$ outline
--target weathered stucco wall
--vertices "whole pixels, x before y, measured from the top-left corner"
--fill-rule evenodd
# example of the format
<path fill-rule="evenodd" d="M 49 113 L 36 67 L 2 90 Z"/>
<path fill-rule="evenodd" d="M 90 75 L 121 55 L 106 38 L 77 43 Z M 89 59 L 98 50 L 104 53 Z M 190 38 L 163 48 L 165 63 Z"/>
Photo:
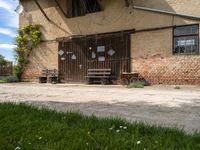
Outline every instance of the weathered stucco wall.
<path fill-rule="evenodd" d="M 38 47 L 31 51 L 29 58 L 29 62 L 27 66 L 26 65 L 26 70 L 24 71 L 23 78 L 26 79 L 30 79 L 32 80 L 38 77 L 43 69 L 58 69 L 58 61 L 57 46 L 57 42 L 49 41 L 51 42 L 45 42 L 41 43 Z"/>
<path fill-rule="evenodd" d="M 99 33 L 124 30 L 129 29 L 137 29 L 135 30 L 159 27 L 177 25 L 181 25 L 197 23 L 199 24 L 199 21 L 192 20 L 174 16 L 155 13 L 138 10 L 136 10 L 131 7 L 126 8 L 124 0 L 102 0 L 102 4 L 104 11 L 96 13 L 88 14 L 85 16 L 73 18 L 65 18 L 54 2 L 55 1 L 43 0 L 38 0 L 44 10 L 52 21 L 52 22 L 47 21 L 36 5 L 33 0 L 23 0 L 22 3 L 25 9 L 25 15 L 20 15 L 20 26 L 26 25 L 29 23 L 34 23 L 41 24 L 43 35 L 45 40 L 54 40 L 59 37 L 65 37 L 71 35 L 82 35 Z M 200 56 L 172 56 L 172 29 L 165 29 L 163 30 L 136 33 L 132 35 L 131 43 L 132 67 L 132 71 L 138 71 L 143 76 L 148 79 L 153 83 L 169 83 L 160 79 L 164 77 L 162 73 L 164 67 L 166 74 L 170 74 L 166 78 L 174 77 L 175 72 L 178 77 L 185 73 L 179 69 L 189 70 L 191 78 L 193 73 L 188 66 L 199 66 L 200 62 Z M 44 42 L 39 47 L 34 49 L 29 59 L 30 61 L 24 73 L 24 78 L 35 78 L 42 69 L 58 68 L 57 48 L 58 42 Z M 136 0 L 134 2 L 135 5 L 161 9 L 179 13 L 183 13 L 198 16 L 200 13 L 200 0 Z M 193 84 L 199 82 L 200 72 L 198 67 L 194 67 L 194 71 L 196 68 L 196 79 L 190 83 Z M 159 79 L 159 82 L 155 82 L 154 78 Z M 185 79 L 185 76 L 181 77 Z M 29 18 L 28 20 L 24 18 Z"/>
<path fill-rule="evenodd" d="M 66 18 L 56 6 L 55 1 L 38 0 L 41 5 L 46 13 L 53 22 L 48 22 L 43 15 L 39 10 L 37 6 L 33 0 L 24 0 L 23 3 L 26 12 L 25 15 L 30 18 L 30 22 L 35 23 L 41 24 L 44 28 L 43 27 L 44 38 L 48 40 L 54 39 L 58 37 L 62 37 L 72 35 L 80 35 L 100 33 L 105 32 L 118 31 L 128 29 L 140 29 L 158 27 L 174 25 L 179 25 L 186 24 L 194 22 L 192 21 L 181 18 L 168 15 L 164 15 L 156 13 L 152 13 L 143 11 L 135 10 L 130 6 L 129 8 L 125 7 L 125 3 L 124 0 L 101 0 L 104 11 L 88 14 L 84 16 L 72 18 Z M 143 1 L 139 0 L 135 0 L 134 3 L 140 6 L 144 6 L 156 8 L 159 8 L 173 12 L 184 13 L 190 14 L 199 15 L 200 11 L 198 9 L 200 5 L 198 0 L 184 0 L 180 2 L 180 0 L 147 0 Z M 28 22 L 22 15 L 20 18 L 20 26 L 25 26 Z M 59 0 L 64 1 L 66 0 Z"/>
<path fill-rule="evenodd" d="M 136 33 L 131 35 L 131 56 L 133 59 L 138 58 L 145 58 L 158 56 L 161 57 L 168 57 L 172 55 L 172 29 L 170 28 L 171 29 L 155 30 L 157 31 L 142 32 Z"/>

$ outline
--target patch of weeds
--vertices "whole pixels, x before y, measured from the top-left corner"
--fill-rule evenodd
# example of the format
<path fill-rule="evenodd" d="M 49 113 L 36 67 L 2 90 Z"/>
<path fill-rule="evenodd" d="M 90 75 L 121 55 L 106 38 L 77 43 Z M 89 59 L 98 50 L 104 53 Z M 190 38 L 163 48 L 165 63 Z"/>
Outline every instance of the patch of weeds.
<path fill-rule="evenodd" d="M 144 82 L 138 81 L 137 82 L 131 83 L 126 87 L 128 88 L 144 88 Z"/>
<path fill-rule="evenodd" d="M 6 77 L 3 77 L 0 81 L 0 83 L 10 83 L 19 82 L 18 78 L 14 76 L 10 76 Z"/>
<path fill-rule="evenodd" d="M 22 82 L 26 82 L 27 83 L 31 82 L 31 80 L 24 79 L 23 81 L 22 79 Z"/>
<path fill-rule="evenodd" d="M 179 86 L 175 86 L 174 89 L 180 90 L 182 88 Z"/>
<path fill-rule="evenodd" d="M 2 80 L 0 80 L 0 85 L 2 83 L 6 83 L 6 81 Z"/>

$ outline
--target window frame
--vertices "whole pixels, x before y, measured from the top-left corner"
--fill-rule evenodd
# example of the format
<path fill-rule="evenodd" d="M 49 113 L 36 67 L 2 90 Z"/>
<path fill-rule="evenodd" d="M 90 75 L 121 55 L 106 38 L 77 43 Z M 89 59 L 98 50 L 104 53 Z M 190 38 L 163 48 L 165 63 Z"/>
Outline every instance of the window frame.
<path fill-rule="evenodd" d="M 172 36 L 172 55 L 199 55 L 199 42 L 200 44 L 199 39 L 199 24 L 190 24 L 186 25 L 182 25 L 173 27 Z M 190 37 L 193 36 L 197 37 L 197 49 L 195 53 L 179 53 L 181 52 L 177 53 L 174 53 L 175 48 L 175 44 L 174 39 L 180 37 Z M 178 35 L 175 35 L 175 29 L 181 27 L 187 27 L 189 26 L 197 26 L 197 28 L 198 32 L 195 34 Z"/>

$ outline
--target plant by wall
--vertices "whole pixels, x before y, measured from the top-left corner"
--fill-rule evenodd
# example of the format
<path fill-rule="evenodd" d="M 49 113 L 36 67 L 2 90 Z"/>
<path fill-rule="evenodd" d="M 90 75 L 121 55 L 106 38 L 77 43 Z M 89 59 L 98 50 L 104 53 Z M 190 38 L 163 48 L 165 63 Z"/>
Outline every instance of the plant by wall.
<path fill-rule="evenodd" d="M 28 58 L 30 53 L 32 49 L 38 46 L 42 41 L 42 34 L 40 30 L 40 25 L 31 25 L 33 24 L 26 26 L 18 30 L 18 35 L 16 38 L 17 47 L 15 50 L 15 56 L 17 61 L 17 65 L 15 67 L 14 72 L 15 76 L 17 76 L 21 81 L 21 77 L 25 67 L 28 62 Z"/>

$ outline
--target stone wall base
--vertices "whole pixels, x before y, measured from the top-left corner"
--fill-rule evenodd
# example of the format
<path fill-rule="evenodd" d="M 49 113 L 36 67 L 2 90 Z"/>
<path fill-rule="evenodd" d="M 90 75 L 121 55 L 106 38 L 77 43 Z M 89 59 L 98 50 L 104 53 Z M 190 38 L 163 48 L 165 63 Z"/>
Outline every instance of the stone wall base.
<path fill-rule="evenodd" d="M 171 56 L 173 57 L 163 58 L 141 58 L 133 59 L 132 62 L 132 70 L 135 71 L 139 73 L 141 77 L 143 77 L 147 80 L 152 84 L 156 84 L 177 85 L 200 85 L 200 56 Z"/>

